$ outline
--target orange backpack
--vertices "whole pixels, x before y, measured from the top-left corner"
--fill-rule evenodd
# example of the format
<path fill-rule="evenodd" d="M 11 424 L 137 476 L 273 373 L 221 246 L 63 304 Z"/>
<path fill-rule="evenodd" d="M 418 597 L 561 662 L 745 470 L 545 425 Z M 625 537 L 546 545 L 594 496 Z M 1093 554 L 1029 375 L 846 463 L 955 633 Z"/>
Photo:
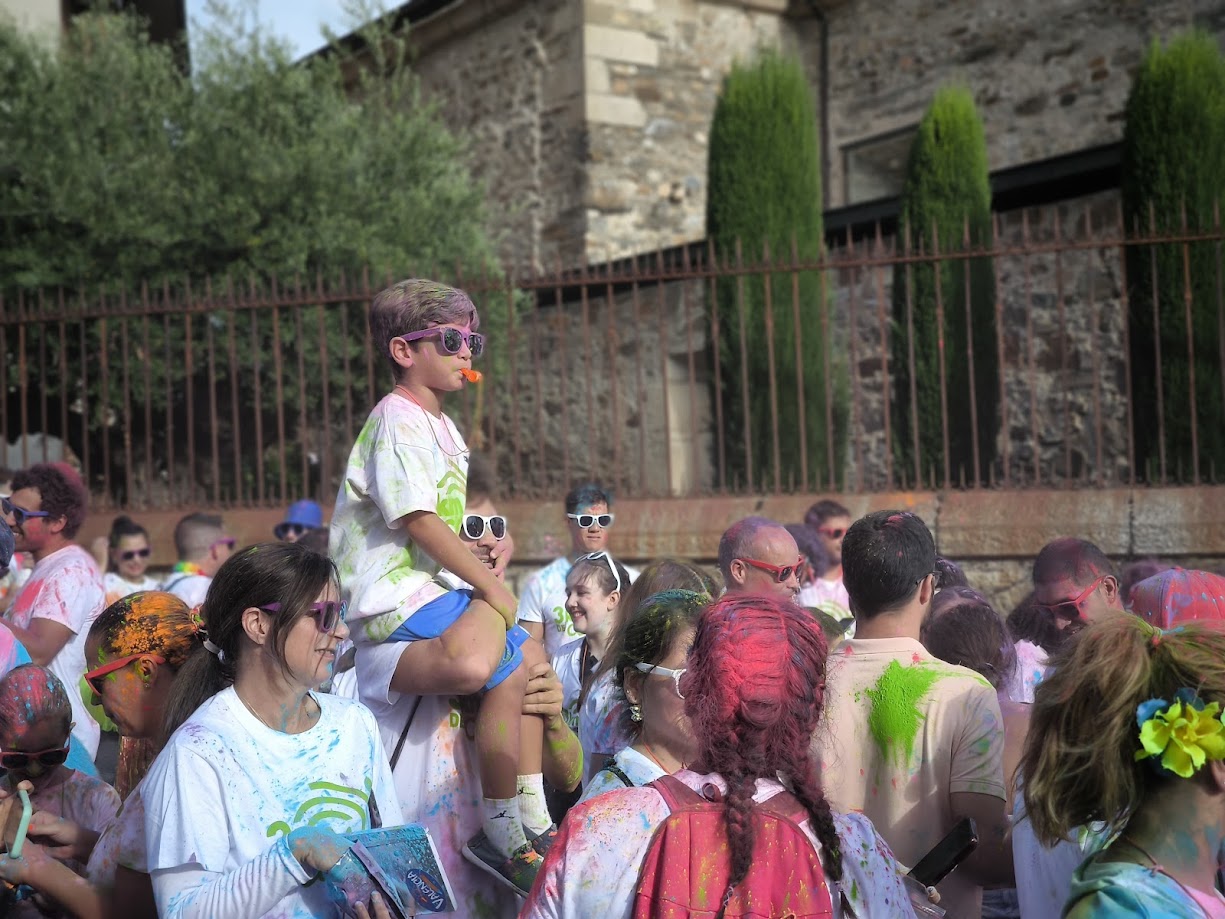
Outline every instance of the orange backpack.
<path fill-rule="evenodd" d="M 664 799 L 672 813 L 655 831 L 640 873 L 632 913 L 633 919 L 693 919 L 718 915 L 731 871 L 724 810 L 720 794 L 709 786 L 704 797 L 673 776 L 665 776 L 650 784 Z M 728 893 L 724 917 L 740 919 L 829 919 L 833 914 L 831 896 L 819 855 L 799 824 L 809 816 L 807 811 L 794 796 L 785 791 L 754 807 L 752 814 L 755 831 L 754 857 L 746 877 Z"/>

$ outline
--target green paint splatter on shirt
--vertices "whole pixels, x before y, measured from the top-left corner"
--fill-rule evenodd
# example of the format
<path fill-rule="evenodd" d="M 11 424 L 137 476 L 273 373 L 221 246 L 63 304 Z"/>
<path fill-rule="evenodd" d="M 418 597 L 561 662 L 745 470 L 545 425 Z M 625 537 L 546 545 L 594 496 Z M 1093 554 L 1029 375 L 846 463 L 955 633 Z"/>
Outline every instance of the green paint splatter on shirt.
<path fill-rule="evenodd" d="M 938 670 L 919 664 L 904 666 L 895 660 L 891 660 L 873 687 L 864 691 L 872 703 L 868 721 L 869 729 L 884 758 L 902 766 L 908 766 L 919 729 L 925 717 L 919 710 L 919 704 L 942 675 Z"/>

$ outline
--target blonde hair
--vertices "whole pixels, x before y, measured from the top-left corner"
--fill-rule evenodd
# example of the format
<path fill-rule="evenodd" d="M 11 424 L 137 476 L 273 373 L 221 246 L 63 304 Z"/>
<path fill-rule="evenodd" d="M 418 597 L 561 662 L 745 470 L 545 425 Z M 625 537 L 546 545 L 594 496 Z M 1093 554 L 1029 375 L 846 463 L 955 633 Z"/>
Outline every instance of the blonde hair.
<path fill-rule="evenodd" d="M 1136 714 L 1138 705 L 1152 698 L 1173 701 L 1176 690 L 1191 688 L 1206 703 L 1225 703 L 1225 631 L 1210 625 L 1191 625 L 1164 632 L 1131 615 L 1121 615 L 1085 628 L 1050 660 L 1050 672 L 1037 688 L 1020 770 L 1024 778 L 1024 803 L 1038 840 L 1050 846 L 1066 838 L 1075 828 L 1097 821 L 1105 823 L 1110 834 L 1121 830 L 1158 784 L 1182 779 L 1162 776 L 1147 762 L 1134 760 L 1140 745 Z"/>
<path fill-rule="evenodd" d="M 480 325 L 478 310 L 465 292 L 436 281 L 413 278 L 399 281 L 374 296 L 369 313 L 369 324 L 373 346 L 380 349 L 391 367 L 394 377 L 399 378 L 399 367 L 391 357 L 390 344 L 397 337 L 436 326 L 449 324 L 468 325 L 474 332 Z"/>

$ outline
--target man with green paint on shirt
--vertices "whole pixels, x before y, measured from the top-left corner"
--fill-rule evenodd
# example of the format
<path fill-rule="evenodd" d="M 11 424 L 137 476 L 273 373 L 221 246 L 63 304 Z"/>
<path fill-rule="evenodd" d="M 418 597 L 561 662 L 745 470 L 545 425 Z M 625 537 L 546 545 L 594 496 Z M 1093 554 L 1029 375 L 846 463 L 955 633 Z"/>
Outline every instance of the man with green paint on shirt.
<path fill-rule="evenodd" d="M 976 672 L 935 659 L 919 642 L 919 632 L 936 589 L 936 552 L 931 532 L 918 516 L 901 510 L 869 514 L 850 527 L 842 542 L 843 577 L 856 623 L 855 637 L 842 643 L 830 656 L 826 684 L 827 714 L 812 743 L 821 786 L 835 811 L 860 811 L 869 817 L 903 864 L 912 867 L 964 817 L 975 819 L 980 846 L 938 889 L 949 919 L 981 916 L 981 886 L 1011 883 L 1013 870 L 1005 802 L 1002 720 L 995 690 Z"/>

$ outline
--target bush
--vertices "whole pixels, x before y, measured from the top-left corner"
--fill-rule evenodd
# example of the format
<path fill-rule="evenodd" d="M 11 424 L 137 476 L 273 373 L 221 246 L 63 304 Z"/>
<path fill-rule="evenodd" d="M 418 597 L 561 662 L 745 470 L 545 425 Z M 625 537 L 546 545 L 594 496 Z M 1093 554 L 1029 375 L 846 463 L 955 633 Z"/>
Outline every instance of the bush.
<path fill-rule="evenodd" d="M 713 116 L 708 157 L 707 232 L 720 259 L 734 262 L 739 241 L 745 264 L 758 264 L 767 243 L 772 259 L 790 260 L 794 240 L 800 262 L 818 261 L 823 251 L 820 176 L 816 121 L 811 94 L 800 63 L 764 50 L 752 64 L 735 66 L 726 78 Z M 771 277 L 774 364 L 778 407 L 777 426 L 782 487 L 808 485 L 801 481 L 801 419 L 798 406 L 797 376 L 804 395 L 803 431 L 811 486 L 841 476 L 845 436 L 845 386 L 839 379 L 840 361 L 833 361 L 834 380 L 824 378 L 826 342 L 821 327 L 821 281 L 813 271 L 799 276 L 801 310 L 797 329 L 792 305 L 792 274 L 784 269 Z M 736 278 L 722 278 L 717 287 L 720 333 L 721 388 L 729 480 L 754 488 L 773 483 L 775 429 L 772 418 L 764 275 L 752 274 L 743 283 L 745 367 L 741 363 L 741 322 Z M 831 385 L 835 392 L 835 414 L 831 432 L 826 417 L 826 389 Z M 834 437 L 834 470 L 828 469 L 828 437 Z M 741 374 L 746 372 L 749 383 L 746 415 Z M 742 444 L 752 449 L 752 469 Z M 796 358 L 797 335 L 801 344 L 799 364 Z"/>
<path fill-rule="evenodd" d="M 996 455 L 999 391 L 993 270 L 990 258 L 946 259 L 946 254 L 967 251 L 964 239 L 968 221 L 970 250 L 991 245 L 991 197 L 984 132 L 969 90 L 951 86 L 939 90 L 921 122 L 909 156 L 901 210 L 901 232 L 908 230 L 912 252 L 934 253 L 937 242 L 942 260 L 914 263 L 909 271 L 911 318 L 908 314 L 906 266 L 898 266 L 894 271 L 891 377 L 895 385 L 892 402 L 893 442 L 900 474 L 909 481 L 915 471 L 914 423 L 918 430 L 918 465 L 920 482 L 935 473 L 935 485 L 944 484 L 945 468 L 954 484 L 962 478 L 986 480 Z M 940 342 L 942 333 L 944 346 L 943 364 L 948 418 L 948 456 L 944 451 Z M 909 330 L 912 324 L 917 415 L 912 419 Z M 979 463 L 975 466 L 971 389 L 975 397 Z M 972 340 L 974 368 L 971 378 L 967 346 Z M 938 321 L 937 284 L 943 309 L 943 327 Z M 968 322 L 966 303 L 967 266 L 970 301 Z"/>
<path fill-rule="evenodd" d="M 1219 471 L 1225 451 L 1225 407 L 1222 403 L 1218 340 L 1219 243 L 1207 242 L 1187 246 L 1189 276 L 1185 275 L 1183 245 L 1128 246 L 1129 319 L 1135 448 L 1138 475 L 1149 481 L 1190 478 L 1196 459 L 1192 449 L 1192 417 L 1196 418 L 1200 475 L 1208 475 L 1215 461 Z M 1155 42 L 1140 67 L 1127 103 L 1123 145 L 1122 193 L 1127 226 L 1143 235 L 1182 232 L 1183 207 L 1190 232 L 1213 230 L 1215 205 L 1225 206 L 1225 64 L 1215 37 L 1198 31 L 1174 39 L 1165 49 Z M 1189 278 L 1191 298 L 1191 334 L 1195 347 L 1194 414 L 1192 408 L 1184 282 Z M 1164 414 L 1164 465 L 1158 413 Z M 1161 349 L 1161 373 L 1157 369 L 1155 342 Z M 1156 331 L 1154 325 L 1154 288 L 1156 292 Z M 1158 400 L 1158 379 L 1162 387 L 1161 407 Z"/>

